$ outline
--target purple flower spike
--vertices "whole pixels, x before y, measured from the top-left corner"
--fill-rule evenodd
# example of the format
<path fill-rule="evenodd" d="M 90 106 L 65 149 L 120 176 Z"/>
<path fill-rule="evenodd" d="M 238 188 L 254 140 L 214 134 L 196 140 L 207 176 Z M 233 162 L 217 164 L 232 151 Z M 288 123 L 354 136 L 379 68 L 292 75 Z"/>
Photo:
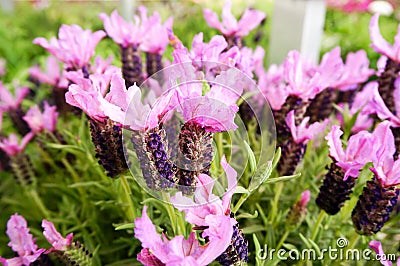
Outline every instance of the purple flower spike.
<path fill-rule="evenodd" d="M 29 265 L 37 260 L 41 254 L 46 250 L 44 249 L 38 249 L 37 245 L 35 244 L 35 240 L 29 232 L 29 228 L 27 227 L 27 223 L 25 219 L 21 216 L 17 214 L 13 214 L 10 218 L 7 224 L 7 230 L 6 232 L 10 239 L 9 245 L 19 256 L 11 259 L 5 259 L 0 257 L 0 262 L 4 265 L 16 266 L 17 265 Z"/>
<path fill-rule="evenodd" d="M 400 62 L 400 25 L 399 25 L 397 33 L 395 37 L 394 44 L 392 45 L 383 38 L 380 32 L 379 27 L 379 14 L 377 13 L 371 18 L 370 25 L 370 37 L 372 41 L 372 46 L 375 51 L 385 56 L 398 63 Z"/>
<path fill-rule="evenodd" d="M 53 248 L 46 252 L 50 253 L 52 250 L 65 251 L 71 246 L 73 235 L 73 233 L 68 234 L 66 238 L 63 238 L 60 233 L 56 230 L 53 223 L 46 220 L 42 220 L 42 226 L 44 230 L 43 234 L 47 240 L 52 246 Z"/>
<path fill-rule="evenodd" d="M 37 105 L 31 107 L 23 118 L 26 121 L 33 132 L 36 133 L 46 130 L 53 132 L 55 129 L 57 123 L 58 113 L 55 106 L 51 106 L 46 102 L 44 102 L 44 109 L 43 114 L 40 110 L 39 106 Z"/>
<path fill-rule="evenodd" d="M 95 52 L 95 48 L 100 40 L 106 36 L 105 31 L 97 31 L 93 33 L 91 30 L 83 30 L 79 25 L 62 25 L 59 30 L 58 39 L 52 37 L 49 43 L 45 38 L 42 37 L 34 39 L 33 43 L 41 46 L 47 50 L 65 64 L 67 69 L 76 70 L 81 69 L 88 66 L 89 61 Z"/>
<path fill-rule="evenodd" d="M 227 37 L 234 36 L 242 37 L 247 35 L 250 31 L 257 27 L 265 17 L 265 13 L 255 10 L 246 9 L 239 21 L 237 21 L 231 12 L 231 1 L 226 1 L 223 8 L 222 13 L 222 22 L 219 21 L 217 14 L 208 9 L 204 9 L 203 12 L 206 21 L 208 25 L 212 28 L 218 29 L 223 35 Z"/>

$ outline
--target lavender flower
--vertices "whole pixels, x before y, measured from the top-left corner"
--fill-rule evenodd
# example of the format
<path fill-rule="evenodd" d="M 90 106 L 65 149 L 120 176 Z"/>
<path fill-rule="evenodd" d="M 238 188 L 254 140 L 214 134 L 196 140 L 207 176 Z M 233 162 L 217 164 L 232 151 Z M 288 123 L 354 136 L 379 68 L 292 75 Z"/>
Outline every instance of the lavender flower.
<path fill-rule="evenodd" d="M 217 14 L 208 9 L 203 10 L 205 20 L 210 27 L 218 29 L 222 33 L 229 43 L 229 47 L 236 45 L 241 47 L 241 39 L 245 36 L 252 30 L 258 26 L 265 18 L 265 13 L 255 10 L 246 9 L 239 21 L 236 20 L 231 12 L 231 1 L 226 1 L 223 8 L 222 13 L 222 24 L 219 20 Z"/>
<path fill-rule="evenodd" d="M 225 156 L 221 160 L 221 164 L 227 176 L 228 182 L 228 187 L 226 192 L 221 199 L 212 193 L 214 181 L 209 175 L 201 174 L 197 177 L 197 186 L 193 199 L 183 196 L 181 191 L 170 199 L 174 206 L 179 210 L 185 212 L 185 218 L 187 222 L 194 224 L 201 228 L 207 228 L 202 233 L 203 237 L 209 237 L 210 244 L 215 235 L 219 235 L 226 240 L 229 235 L 230 244 L 223 253 L 219 248 L 217 253 L 222 253 L 215 259 L 223 265 L 231 265 L 243 262 L 247 262 L 248 258 L 248 251 L 247 242 L 237 224 L 230 211 L 230 205 L 232 196 L 236 187 L 237 179 L 237 173 L 226 161 Z M 223 235 L 217 231 L 228 230 L 230 225 L 232 231 Z"/>
<path fill-rule="evenodd" d="M 381 230 L 381 229 L 387 221 L 398 199 L 399 191 L 396 187 L 400 182 L 400 159 L 394 161 L 393 156 L 395 151 L 394 138 L 390 128 L 390 124 L 388 121 L 380 123 L 375 131 L 376 139 L 374 143 L 375 149 L 373 153 L 375 155 L 372 160 L 374 167 L 370 169 L 374 174 L 373 180 L 368 181 L 352 213 L 352 218 L 354 226 L 359 234 L 367 235 L 371 235 Z"/>
<path fill-rule="evenodd" d="M 195 237 L 196 233 L 192 232 L 187 240 L 182 236 L 176 236 L 172 239 L 168 240 L 165 235 L 161 236 L 158 234 L 154 225 L 146 213 L 147 208 L 146 205 L 143 209 L 142 217 L 135 220 L 135 237 L 141 241 L 144 250 L 138 255 L 138 259 L 145 265 L 149 266 L 160 265 L 160 261 L 164 265 L 206 265 L 210 263 L 229 246 L 233 223 L 229 217 L 225 219 L 217 220 L 210 218 L 210 222 L 214 222 L 218 226 L 219 230 L 206 229 L 203 234 L 209 237 L 209 243 L 202 247 Z M 148 253 L 154 256 L 143 256 Z"/>
<path fill-rule="evenodd" d="M 345 201 L 349 199 L 353 188 L 355 184 L 355 178 L 359 176 L 359 172 L 364 165 L 372 160 L 375 139 L 373 135 L 366 131 L 362 131 L 350 137 L 345 150 L 343 149 L 340 137 L 343 133 L 338 126 L 332 126 L 331 130 L 326 137 L 326 139 L 330 148 L 330 156 L 333 160 L 323 182 L 316 200 L 318 206 L 329 214 L 333 215 L 339 212 Z"/>
<path fill-rule="evenodd" d="M 40 110 L 40 109 L 37 104 L 30 108 L 26 114 L 23 118 L 27 123 L 31 129 L 34 133 L 38 133 L 44 130 L 51 132 L 55 131 L 55 127 L 57 123 L 58 113 L 56 112 L 56 108 L 55 106 L 51 106 L 46 102 L 44 102 L 44 109 L 43 114 Z"/>
<path fill-rule="evenodd" d="M 29 265 L 37 260 L 40 256 L 46 249 L 38 249 L 37 245 L 35 244 L 35 240 L 29 232 L 29 228 L 27 227 L 27 223 L 25 219 L 21 216 L 17 214 L 13 214 L 10 218 L 7 224 L 7 230 L 6 232 L 10 239 L 9 245 L 12 249 L 17 255 L 17 257 L 9 259 L 5 259 L 0 257 L 0 261 L 3 265 L 7 266 L 18 265 Z"/>
<path fill-rule="evenodd" d="M 290 130 L 291 134 L 291 138 L 280 144 L 279 145 L 282 149 L 281 159 L 277 167 L 278 171 L 280 175 L 292 175 L 295 171 L 297 165 L 302 158 L 304 154 L 307 142 L 312 139 L 323 131 L 326 127 L 328 120 L 326 120 L 322 123 L 318 122 L 308 125 L 310 118 L 306 117 L 297 127 L 295 121 L 294 109 L 287 114 L 286 123 Z"/>
<path fill-rule="evenodd" d="M 298 227 L 303 221 L 304 220 L 307 213 L 307 205 L 310 199 L 310 192 L 311 191 L 307 190 L 303 192 L 302 192 L 300 200 L 294 205 L 292 207 L 287 215 L 286 220 L 286 224 L 291 231 L 292 231 Z"/>
<path fill-rule="evenodd" d="M 105 31 L 97 31 L 93 33 L 91 30 L 83 30 L 79 25 L 62 25 L 59 30 L 58 39 L 53 36 L 49 42 L 42 37 L 34 39 L 33 43 L 41 46 L 47 50 L 61 61 L 66 64 L 66 68 L 70 70 L 78 70 L 88 66 L 91 58 L 94 54 L 95 48 L 100 40 L 106 36 Z"/>
<path fill-rule="evenodd" d="M 29 132 L 29 128 L 25 121 L 22 118 L 25 114 L 21 107 L 22 102 L 29 92 L 29 88 L 24 87 L 20 87 L 16 88 L 15 92 L 15 96 L 5 87 L 0 80 L 0 117 L 5 112 L 7 112 L 18 132 L 23 135 L 27 134 Z"/>
<path fill-rule="evenodd" d="M 381 242 L 377 240 L 371 240 L 369 243 L 369 247 L 375 251 L 377 256 L 379 256 L 380 260 L 379 261 L 382 265 L 387 266 L 392 266 L 392 262 L 389 260 L 385 259 L 386 257 L 384 250 L 383 250 Z M 398 258 L 396 262 L 396 265 L 400 265 L 400 258 Z"/>

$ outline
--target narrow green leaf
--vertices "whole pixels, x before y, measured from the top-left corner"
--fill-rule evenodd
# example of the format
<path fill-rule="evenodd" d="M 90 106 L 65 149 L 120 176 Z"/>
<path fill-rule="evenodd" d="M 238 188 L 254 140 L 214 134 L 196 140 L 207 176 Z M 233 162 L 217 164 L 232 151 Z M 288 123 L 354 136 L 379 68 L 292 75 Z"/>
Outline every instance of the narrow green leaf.
<path fill-rule="evenodd" d="M 243 233 L 246 234 L 250 234 L 262 231 L 265 231 L 266 230 L 265 226 L 261 225 L 257 224 L 259 225 L 251 225 L 243 228 Z"/>
<path fill-rule="evenodd" d="M 256 262 L 256 266 L 262 266 L 263 264 L 259 255 L 260 254 L 261 246 L 257 238 L 256 234 L 253 234 L 253 240 L 255 248 L 255 254 Z"/>
<path fill-rule="evenodd" d="M 267 162 L 258 168 L 256 172 L 253 176 L 250 182 L 248 189 L 250 193 L 251 193 L 257 189 L 262 184 L 267 181 L 267 180 L 270 176 L 272 172 L 272 162 Z"/>
<path fill-rule="evenodd" d="M 301 176 L 301 173 L 298 173 L 298 174 L 287 176 L 283 176 L 271 179 L 268 179 L 266 182 L 266 183 L 271 184 L 279 182 L 288 181 L 292 179 L 293 179 L 297 178 Z"/>
<path fill-rule="evenodd" d="M 121 225 L 115 227 L 115 230 L 119 230 L 132 229 L 134 228 L 134 223 L 129 223 Z"/>
<path fill-rule="evenodd" d="M 249 145 L 246 141 L 244 141 L 244 145 L 248 154 L 249 158 L 250 167 L 251 173 L 254 173 L 255 169 L 256 171 L 257 165 L 256 159 L 254 153 Z"/>
<path fill-rule="evenodd" d="M 281 149 L 279 146 L 278 149 L 277 149 L 273 158 L 272 165 L 272 169 L 275 169 L 280 159 L 281 155 Z"/>
<path fill-rule="evenodd" d="M 247 213 L 243 213 L 239 215 L 236 216 L 236 219 L 246 218 L 247 219 L 254 219 L 258 217 L 258 212 L 256 211 L 255 210 L 254 214 Z"/>
<path fill-rule="evenodd" d="M 235 194 L 250 194 L 250 192 L 245 188 L 241 186 L 237 186 L 235 190 Z"/>

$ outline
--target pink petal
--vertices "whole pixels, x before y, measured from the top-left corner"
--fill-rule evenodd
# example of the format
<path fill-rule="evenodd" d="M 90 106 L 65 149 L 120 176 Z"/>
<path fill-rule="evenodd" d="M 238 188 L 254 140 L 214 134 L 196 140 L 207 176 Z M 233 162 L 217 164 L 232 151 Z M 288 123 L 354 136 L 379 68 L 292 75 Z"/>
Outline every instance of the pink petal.
<path fill-rule="evenodd" d="M 212 11 L 208 9 L 203 9 L 203 14 L 206 21 L 209 27 L 217 29 L 221 31 L 222 27 L 221 23 L 220 22 L 217 14 Z"/>
<path fill-rule="evenodd" d="M 232 35 L 236 33 L 238 29 L 238 24 L 236 19 L 231 12 L 231 2 L 229 1 L 225 1 L 222 11 L 222 21 L 223 27 L 221 32 L 225 35 L 228 36 Z"/>
<path fill-rule="evenodd" d="M 223 195 L 222 200 L 223 209 L 224 209 L 226 214 L 230 214 L 230 207 L 231 199 L 235 191 L 237 183 L 237 173 L 233 167 L 232 167 L 227 163 L 225 155 L 221 158 L 221 165 L 224 170 L 227 177 L 228 183 L 228 187 L 226 193 Z"/>
<path fill-rule="evenodd" d="M 333 125 L 330 132 L 329 132 L 325 138 L 328 142 L 328 144 L 330 152 L 330 156 L 332 156 L 336 161 L 340 162 L 345 160 L 345 155 L 340 138 L 340 137 L 343 133 L 338 126 L 334 125 L 334 127 Z"/>
<path fill-rule="evenodd" d="M 197 262 L 201 265 L 207 265 L 214 261 L 217 257 L 223 253 L 230 244 L 233 232 L 233 226 L 237 223 L 235 219 L 223 215 L 221 216 L 213 216 L 211 215 L 206 217 L 206 223 L 210 227 L 204 231 L 202 236 L 208 236 L 210 241 L 207 246 L 203 253 L 198 257 Z"/>
<path fill-rule="evenodd" d="M 378 13 L 374 15 L 373 15 L 370 22 L 370 37 L 372 42 L 372 46 L 376 52 L 380 53 L 392 59 L 392 60 L 396 60 L 394 53 L 393 48 L 382 36 L 379 29 L 379 15 Z"/>
<path fill-rule="evenodd" d="M 373 134 L 375 138 L 374 140 L 373 147 L 374 147 L 376 156 L 372 158 L 375 166 L 382 165 L 385 161 L 389 160 L 393 160 L 393 155 L 396 150 L 393 133 L 390 127 L 390 121 L 384 121 L 379 124 L 374 131 Z"/>
<path fill-rule="evenodd" d="M 63 238 L 60 233 L 56 230 L 53 223 L 46 220 L 42 220 L 42 226 L 44 230 L 43 234 L 47 240 L 56 250 L 63 251 L 67 250 L 67 248 L 71 245 L 73 234 L 69 234 L 66 238 Z"/>
<path fill-rule="evenodd" d="M 378 255 L 383 258 L 384 256 L 385 258 L 385 254 L 383 250 L 382 245 L 379 241 L 375 240 L 373 240 L 369 242 L 369 247 L 375 251 L 377 255 Z M 387 260 L 381 260 L 379 261 L 382 265 L 387 266 L 392 266 L 392 262 Z"/>
<path fill-rule="evenodd" d="M 255 10 L 246 9 L 244 13 L 238 23 L 238 32 L 235 34 L 238 36 L 244 36 L 248 35 L 250 31 L 257 27 L 266 16 L 263 12 Z"/>
<path fill-rule="evenodd" d="M 142 217 L 136 219 L 135 222 L 135 229 L 134 227 L 135 238 L 141 241 L 143 248 L 147 248 L 159 259 L 163 262 L 168 260 L 168 252 L 167 248 L 166 243 L 165 244 L 158 233 L 157 234 L 156 228 L 150 219 L 147 215 L 146 210 L 147 212 L 147 206 L 143 207 Z"/>

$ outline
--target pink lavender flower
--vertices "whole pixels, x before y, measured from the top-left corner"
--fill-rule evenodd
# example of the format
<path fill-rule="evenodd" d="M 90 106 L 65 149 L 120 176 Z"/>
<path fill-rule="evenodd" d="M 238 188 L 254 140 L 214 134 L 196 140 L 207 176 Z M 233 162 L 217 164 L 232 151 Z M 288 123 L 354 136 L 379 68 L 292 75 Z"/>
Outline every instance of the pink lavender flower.
<path fill-rule="evenodd" d="M 372 46 L 375 51 L 387 57 L 396 62 L 400 62 L 400 24 L 399 26 L 397 34 L 395 38 L 394 44 L 392 45 L 385 40 L 382 36 L 379 30 L 379 14 L 377 13 L 371 18 L 370 25 L 370 37 L 372 42 Z"/>
<path fill-rule="evenodd" d="M 400 78 L 397 78 L 394 82 L 394 89 L 393 94 L 395 107 L 396 111 L 396 115 L 395 115 L 391 112 L 387 106 L 379 93 L 378 86 L 375 86 L 373 90 L 372 95 L 373 95 L 372 100 L 369 105 L 370 109 L 371 110 L 366 110 L 366 112 L 371 113 L 376 113 L 379 118 L 383 120 L 389 120 L 391 123 L 393 127 L 400 127 Z"/>
<path fill-rule="evenodd" d="M 298 126 L 296 126 L 295 121 L 294 109 L 288 113 L 288 114 L 286 118 L 286 123 L 290 129 L 294 142 L 299 144 L 300 143 L 304 144 L 308 142 L 309 140 L 313 139 L 318 135 L 324 131 L 326 127 L 329 122 L 328 118 L 322 122 L 316 122 L 310 125 L 308 125 L 309 117 L 305 117 L 302 121 Z"/>
<path fill-rule="evenodd" d="M 97 31 L 93 33 L 91 30 L 83 30 L 79 25 L 62 25 L 59 30 L 58 39 L 52 37 L 49 43 L 46 39 L 41 37 L 34 39 L 33 43 L 41 46 L 47 50 L 65 64 L 67 69 L 77 70 L 88 66 L 90 60 L 95 52 L 95 48 L 100 40 L 106 36 L 105 31 Z"/>
<path fill-rule="evenodd" d="M 140 6 L 139 11 L 141 15 L 142 25 L 142 29 L 144 33 L 143 39 L 140 45 L 140 49 L 146 52 L 150 53 L 163 54 L 165 51 L 166 47 L 169 43 L 168 30 L 172 29 L 173 17 L 168 18 L 166 22 L 162 25 L 160 16 L 158 12 L 154 12 L 152 16 L 147 17 L 147 10 L 144 6 Z"/>
<path fill-rule="evenodd" d="M 387 266 L 392 266 L 392 262 L 391 261 L 386 259 L 387 258 L 383 249 L 381 242 L 377 240 L 373 240 L 369 242 L 369 247 L 374 250 L 379 257 L 380 258 L 379 261 L 382 265 Z M 400 266 L 400 257 L 399 257 L 396 262 L 396 265 Z"/>
<path fill-rule="evenodd" d="M 9 245 L 12 249 L 18 256 L 14 258 L 10 259 L 5 259 L 0 257 L 0 262 L 7 266 L 20 265 L 29 265 L 37 260 L 41 254 L 46 250 L 44 249 L 38 249 L 37 245 L 35 244 L 35 240 L 29 232 L 29 228 L 27 227 L 27 223 L 25 219 L 21 216 L 17 214 L 13 214 L 9 219 L 7 225 L 7 230 L 6 232 L 10 239 Z"/>
<path fill-rule="evenodd" d="M 283 74 L 284 69 L 282 65 L 278 65 L 272 64 L 269 68 L 267 72 L 259 74 L 258 85 L 263 95 L 265 96 L 273 110 L 280 110 L 289 95 L 287 88 L 284 82 L 284 72 Z M 265 100 L 260 97 L 258 99 L 259 104 L 263 104 Z"/>
<path fill-rule="evenodd" d="M 298 203 L 299 206 L 306 207 L 306 206 L 308 203 L 310 199 L 310 190 L 307 190 L 302 192 L 301 197 Z"/>
<path fill-rule="evenodd" d="M 321 90 L 319 86 L 319 81 L 313 75 L 316 71 L 316 66 L 307 61 L 302 57 L 298 51 L 293 50 L 289 52 L 289 53 L 283 64 L 284 68 L 284 78 L 288 85 L 287 88 L 288 94 L 296 96 L 304 100 L 312 99 Z"/>
<path fill-rule="evenodd" d="M 18 136 L 16 134 L 12 133 L 11 133 L 9 137 L 4 139 L 0 142 L 0 149 L 1 149 L 10 156 L 14 156 L 20 153 L 24 150 L 26 146 L 34 136 L 34 134 L 35 133 L 31 132 L 26 135 L 23 138 L 20 143 Z"/>
<path fill-rule="evenodd" d="M 157 232 L 155 227 L 146 213 L 147 205 L 143 209 L 142 217 L 135 220 L 135 237 L 142 242 L 142 247 L 149 250 L 154 256 L 165 265 L 208 265 L 218 257 L 229 245 L 233 231 L 233 227 L 232 219 L 227 216 L 222 219 L 218 220 L 211 217 L 208 221 L 219 227 L 205 229 L 203 235 L 208 237 L 209 241 L 206 245 L 201 246 L 194 236 L 196 235 L 193 231 L 186 240 L 183 236 L 176 236 L 169 241 L 165 235 L 160 236 Z M 151 260 L 147 257 L 142 256 L 143 250 L 137 258 L 145 265 L 157 265 L 154 258 Z"/>
<path fill-rule="evenodd" d="M 346 149 L 344 151 L 340 137 L 343 133 L 338 126 L 332 126 L 331 130 L 325 138 L 328 142 L 330 149 L 330 156 L 336 160 L 336 164 L 342 168 L 345 172 L 344 179 L 346 181 L 349 176 L 353 177 L 357 177 L 361 168 L 368 162 L 372 162 L 372 158 L 374 143 L 374 139 L 371 133 L 366 131 L 362 131 L 350 137 L 347 143 Z"/>
<path fill-rule="evenodd" d="M 226 174 L 228 182 L 227 192 L 223 195 L 222 199 L 212 193 L 212 190 L 214 186 L 214 180 L 209 176 L 205 174 L 200 174 L 197 178 L 198 181 L 196 190 L 194 194 L 194 198 L 192 199 L 182 195 L 182 192 L 177 192 L 175 196 L 171 198 L 172 204 L 179 210 L 185 212 L 185 218 L 187 222 L 200 226 L 210 226 L 208 217 L 215 216 L 229 216 L 230 212 L 230 205 L 232 196 L 236 188 L 237 180 L 237 173 L 226 161 L 225 156 L 221 160 L 221 164 Z"/>
<path fill-rule="evenodd" d="M 47 240 L 52 246 L 52 248 L 46 252 L 48 253 L 52 251 L 52 250 L 65 251 L 71 246 L 73 235 L 73 233 L 68 234 L 65 239 L 62 237 L 60 233 L 56 230 L 53 223 L 46 220 L 42 220 L 42 226 L 44 230 L 43 234 Z"/>
<path fill-rule="evenodd" d="M 223 8 L 222 13 L 222 22 L 219 21 L 217 14 L 208 9 L 204 9 L 203 12 L 206 21 L 208 25 L 212 28 L 218 29 L 223 35 L 228 37 L 232 36 L 236 36 L 241 37 L 245 36 L 252 30 L 259 25 L 261 21 L 265 18 L 265 13 L 255 10 L 246 9 L 238 22 L 231 12 L 231 1 L 226 1 Z"/>
<path fill-rule="evenodd" d="M 375 130 L 374 134 L 376 138 L 374 145 L 376 147 L 375 151 L 376 157 L 373 157 L 373 161 L 374 167 L 370 169 L 380 181 L 383 187 L 387 187 L 394 186 L 400 184 L 400 159 L 396 160 L 393 159 L 393 155 L 396 150 L 394 142 L 394 138 L 388 120 L 379 124 Z"/>
<path fill-rule="evenodd" d="M 1 81 L 0 82 L 0 112 L 10 111 L 12 109 L 16 109 L 20 107 L 21 103 L 26 96 L 29 92 L 29 88 L 23 87 L 16 88 L 15 92 L 15 96 L 5 87 Z"/>
<path fill-rule="evenodd" d="M 378 88 L 378 84 L 375 80 L 365 85 L 362 91 L 358 92 L 357 93 L 352 104 L 348 114 L 349 116 L 353 116 L 357 115 L 357 119 L 351 129 L 351 133 L 357 133 L 361 131 L 369 129 L 373 125 L 374 121 L 370 116 L 374 111 L 371 103 L 375 92 Z M 342 114 L 344 111 L 344 104 L 340 103 L 338 106 L 342 112 L 338 113 L 337 117 L 343 126 L 344 122 Z"/>
<path fill-rule="evenodd" d="M 53 132 L 57 123 L 58 113 L 55 106 L 51 106 L 46 102 L 44 102 L 44 109 L 43 114 L 40 110 L 39 106 L 35 105 L 29 109 L 25 116 L 23 118 L 27 123 L 33 132 L 36 133 L 46 130 Z"/>
<path fill-rule="evenodd" d="M 138 46 L 141 42 L 143 38 L 144 34 L 143 30 L 140 26 L 140 20 L 138 16 L 134 16 L 134 22 L 129 22 L 125 20 L 120 16 L 116 10 L 114 10 L 109 17 L 104 13 L 102 13 L 98 16 L 103 20 L 105 30 L 107 33 L 115 42 L 123 47 L 134 46 Z"/>
<path fill-rule="evenodd" d="M 62 70 L 60 68 L 59 62 L 56 57 L 52 56 L 47 57 L 45 72 L 44 70 L 43 72 L 39 66 L 34 66 L 29 69 L 29 74 L 35 79 L 42 83 L 48 84 L 54 87 L 61 88 L 67 88 L 68 86 L 68 82 L 62 74 Z"/>
<path fill-rule="evenodd" d="M 373 2 L 373 0 L 350 0 L 340 1 L 330 0 L 326 0 L 327 5 L 330 7 L 341 10 L 347 13 L 356 12 L 364 12 L 368 11 L 368 7 L 371 2 Z"/>
<path fill-rule="evenodd" d="M 369 60 L 365 51 L 364 50 L 360 50 L 354 53 L 348 53 L 346 58 L 346 62 L 343 66 L 343 70 L 339 79 L 330 86 L 337 88 L 342 91 L 352 90 L 356 88 L 358 84 L 367 81 L 370 76 L 376 72 L 372 69 L 369 69 Z"/>
<path fill-rule="evenodd" d="M 245 81 L 240 81 L 239 72 L 233 69 L 229 69 L 216 77 L 209 91 L 202 97 L 202 91 L 203 87 L 201 83 L 194 83 L 192 84 L 179 86 L 177 90 L 177 95 L 178 111 L 182 113 L 185 122 L 192 121 L 196 122 L 210 132 L 218 132 L 232 130 L 236 129 L 237 127 L 234 122 L 235 115 L 238 110 L 236 102 L 242 93 L 244 87 Z M 224 102 L 220 100 L 224 98 Z"/>
<path fill-rule="evenodd" d="M 89 79 L 79 78 L 76 80 L 77 84 L 70 85 L 68 91 L 65 95 L 67 103 L 73 106 L 77 107 L 81 109 L 90 117 L 95 120 L 102 122 L 107 117 L 104 112 L 101 106 L 101 100 L 103 97 L 103 95 L 108 88 L 109 81 L 105 76 L 99 75 L 91 75 Z"/>
<path fill-rule="evenodd" d="M 97 56 L 94 60 L 94 65 L 93 63 L 90 67 L 91 74 L 95 74 L 112 75 L 117 74 L 121 76 L 122 76 L 122 73 L 120 68 L 112 65 L 112 62 L 114 58 L 113 56 L 109 56 L 108 58 L 104 59 L 100 56 Z"/>

